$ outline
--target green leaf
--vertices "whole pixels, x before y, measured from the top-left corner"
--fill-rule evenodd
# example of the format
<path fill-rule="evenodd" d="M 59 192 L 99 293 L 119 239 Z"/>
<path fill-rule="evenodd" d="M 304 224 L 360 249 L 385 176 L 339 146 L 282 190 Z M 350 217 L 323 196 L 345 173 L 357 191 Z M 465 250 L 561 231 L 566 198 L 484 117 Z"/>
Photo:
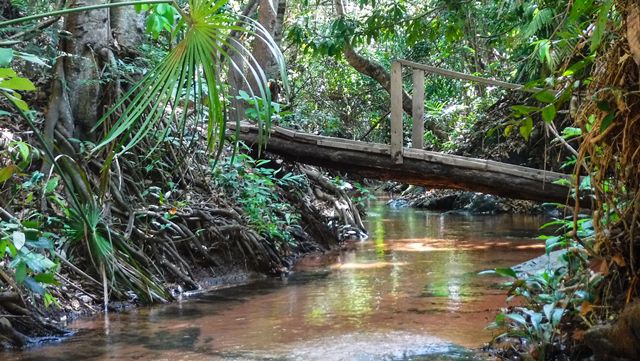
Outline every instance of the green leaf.
<path fill-rule="evenodd" d="M 42 283 L 49 284 L 58 285 L 59 283 L 55 277 L 55 273 L 42 273 L 38 274 L 33 277 L 35 281 Z"/>
<path fill-rule="evenodd" d="M 513 128 L 513 125 L 511 124 L 507 126 L 506 126 L 504 130 L 504 133 L 505 137 L 509 137 L 512 132 Z"/>
<path fill-rule="evenodd" d="M 29 80 L 25 78 L 17 77 L 13 78 L 0 81 L 0 88 L 15 90 L 30 91 L 36 90 L 35 85 Z"/>
<path fill-rule="evenodd" d="M 23 161 L 28 161 L 29 159 L 29 151 L 30 149 L 28 144 L 24 142 L 18 142 L 16 143 L 19 152 Z"/>
<path fill-rule="evenodd" d="M 522 137 L 526 140 L 528 141 L 531 133 L 533 129 L 533 121 L 531 117 L 527 117 L 523 119 L 519 128 L 519 132 Z"/>
<path fill-rule="evenodd" d="M 42 295 L 45 291 L 44 287 L 32 277 L 26 277 L 24 280 L 24 284 L 33 292 Z"/>
<path fill-rule="evenodd" d="M 50 66 L 44 59 L 37 56 L 33 54 L 20 52 L 16 52 L 16 54 L 15 55 L 24 60 L 32 63 L 50 68 Z"/>
<path fill-rule="evenodd" d="M 496 268 L 495 271 L 497 275 L 504 277 L 517 278 L 517 275 L 515 271 L 511 268 Z"/>
<path fill-rule="evenodd" d="M 16 72 L 12 69 L 8 68 L 0 68 L 0 78 L 9 78 L 17 76 Z"/>
<path fill-rule="evenodd" d="M 525 326 L 528 324 L 526 320 L 522 315 L 515 313 L 508 313 L 510 314 L 506 314 L 506 317 L 518 323 L 523 326 Z"/>
<path fill-rule="evenodd" d="M 13 165 L 10 165 L 1 169 L 0 170 L 0 184 L 1 184 L 5 182 L 9 179 L 19 170 L 17 166 Z"/>
<path fill-rule="evenodd" d="M 19 250 L 23 247 L 26 241 L 26 238 L 24 233 L 20 231 L 14 231 L 12 235 L 12 237 L 13 243 L 16 249 Z"/>
<path fill-rule="evenodd" d="M 55 263 L 43 255 L 38 253 L 36 253 L 29 251 L 24 252 L 24 249 L 21 253 L 21 258 L 28 266 L 32 271 L 37 272 L 42 272 L 51 269 L 55 267 Z"/>
<path fill-rule="evenodd" d="M 543 108 L 541 114 L 544 121 L 548 123 L 552 122 L 555 118 L 557 114 L 557 112 L 554 104 L 549 104 Z"/>
<path fill-rule="evenodd" d="M 18 96 L 7 93 L 3 93 L 15 106 L 21 110 L 26 112 L 30 110 L 28 104 L 18 97 Z"/>
<path fill-rule="evenodd" d="M 13 50 L 9 48 L 0 48 L 0 67 L 5 67 L 9 66 L 13 58 Z"/>
<path fill-rule="evenodd" d="M 22 283 L 26 277 L 27 270 L 26 265 L 24 262 L 18 262 L 15 268 L 15 279 L 17 283 Z"/>
<path fill-rule="evenodd" d="M 44 237 L 41 237 L 34 241 L 27 241 L 26 244 L 29 247 L 33 249 L 46 249 L 53 250 L 54 246 L 53 242 L 49 239 Z"/>
<path fill-rule="evenodd" d="M 600 126 L 600 131 L 601 133 L 606 131 L 613 122 L 615 118 L 615 112 L 611 112 L 613 113 L 610 113 L 606 116 L 603 119 Z"/>
<path fill-rule="evenodd" d="M 515 112 L 524 115 L 528 115 L 534 112 L 539 111 L 540 108 L 532 106 L 520 105 L 515 105 L 510 108 Z"/>
<path fill-rule="evenodd" d="M 535 98 L 539 101 L 545 103 L 553 103 L 556 99 L 556 97 L 551 91 L 547 90 L 542 90 L 534 95 Z"/>
<path fill-rule="evenodd" d="M 53 192 L 57 187 L 59 183 L 59 179 L 58 177 L 54 177 L 48 181 L 45 186 L 45 194 L 47 194 Z"/>
<path fill-rule="evenodd" d="M 603 39 L 608 21 L 608 16 L 611 9 L 613 5 L 613 0 L 605 0 L 603 4 L 601 5 L 598 13 L 598 17 L 592 34 L 591 41 L 590 49 L 593 54 L 599 47 Z"/>
<path fill-rule="evenodd" d="M 0 239 L 0 259 L 3 259 L 5 255 L 7 250 L 8 242 L 6 239 Z"/>

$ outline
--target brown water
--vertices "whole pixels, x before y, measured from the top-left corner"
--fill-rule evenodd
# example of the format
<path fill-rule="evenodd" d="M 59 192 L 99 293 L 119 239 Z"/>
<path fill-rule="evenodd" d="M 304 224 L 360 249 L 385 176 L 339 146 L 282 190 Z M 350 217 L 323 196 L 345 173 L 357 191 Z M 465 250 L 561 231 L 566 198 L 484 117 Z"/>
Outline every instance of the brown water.
<path fill-rule="evenodd" d="M 51 345 L 20 353 L 0 354 L 2 360 L 476 360 L 482 356 L 471 351 L 491 339 L 492 333 L 483 329 L 504 303 L 505 294 L 495 286 L 502 280 L 476 274 L 487 268 L 510 266 L 542 254 L 542 244 L 533 240 L 542 221 L 541 217 L 501 215 L 497 216 L 467 216 L 433 213 L 409 209 L 391 210 L 378 201 L 370 209 L 368 224 L 370 240 L 356 243 L 342 252 L 305 258 L 288 278 L 262 280 L 243 286 L 211 292 L 177 303 L 75 322 L 72 326 L 78 330 L 77 335 L 59 345 Z"/>

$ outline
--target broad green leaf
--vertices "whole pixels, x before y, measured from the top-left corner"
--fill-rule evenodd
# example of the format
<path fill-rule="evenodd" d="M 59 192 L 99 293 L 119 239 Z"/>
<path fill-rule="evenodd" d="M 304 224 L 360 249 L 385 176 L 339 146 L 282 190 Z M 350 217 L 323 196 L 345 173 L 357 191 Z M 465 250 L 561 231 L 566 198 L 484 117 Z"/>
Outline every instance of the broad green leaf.
<path fill-rule="evenodd" d="M 23 250 L 21 253 L 21 258 L 28 266 L 32 271 L 37 272 L 42 272 L 51 269 L 55 267 L 55 263 L 43 255 L 41 254 Z"/>
<path fill-rule="evenodd" d="M 528 141 L 530 136 L 533 129 L 533 121 L 531 117 L 527 117 L 522 120 L 522 121 L 519 128 L 520 135 L 526 140 Z"/>
<path fill-rule="evenodd" d="M 13 58 L 13 50 L 9 48 L 0 48 L 0 67 L 5 67 L 9 66 Z"/>
<path fill-rule="evenodd" d="M 509 137 L 512 132 L 513 128 L 513 125 L 511 124 L 507 126 L 506 126 L 504 130 L 504 133 L 505 137 Z"/>
<path fill-rule="evenodd" d="M 549 104 L 543 108 L 541 114 L 544 121 L 548 123 L 552 122 L 555 118 L 557 114 L 557 112 L 554 104 Z"/>
<path fill-rule="evenodd" d="M 29 107 L 27 103 L 24 101 L 15 93 L 13 93 L 17 95 L 13 95 L 6 92 L 3 92 L 6 97 L 18 108 L 21 110 L 26 112 L 29 111 Z"/>
<path fill-rule="evenodd" d="M 540 110 L 540 108 L 532 106 L 522 105 L 515 105 L 511 107 L 512 110 L 520 114 L 524 115 L 528 115 L 534 112 L 536 112 Z"/>
<path fill-rule="evenodd" d="M 534 97 L 539 101 L 545 103 L 553 103 L 556 99 L 556 97 L 551 91 L 547 90 L 543 90 L 537 93 L 536 93 Z"/>
<path fill-rule="evenodd" d="M 601 123 L 600 130 L 600 132 L 602 132 L 606 131 L 613 122 L 615 118 L 615 113 L 613 112 L 611 113 L 610 113 L 606 116 L 603 119 Z"/>
<path fill-rule="evenodd" d="M 495 270 L 496 274 L 497 274 L 503 277 L 517 278 L 517 275 L 515 271 L 511 268 L 496 268 Z"/>
<path fill-rule="evenodd" d="M 8 68 L 0 68 L 0 78 L 9 78 L 17 76 L 16 72 L 12 69 Z"/>
<path fill-rule="evenodd" d="M 33 249 L 48 249 L 52 250 L 54 246 L 53 242 L 49 239 L 44 237 L 39 237 L 37 240 L 33 241 L 27 241 L 26 244 L 29 247 Z"/>
<path fill-rule="evenodd" d="M 16 52 L 15 54 L 16 56 L 21 58 L 24 60 L 32 63 L 50 68 L 50 66 L 44 59 L 37 56 L 33 54 L 20 52 Z"/>
<path fill-rule="evenodd" d="M 603 39 L 608 21 L 609 13 L 613 5 L 613 0 L 605 0 L 599 9 L 598 16 L 591 38 L 591 44 L 590 49 L 593 54 L 599 47 Z"/>
<path fill-rule="evenodd" d="M 28 161 L 29 159 L 29 157 L 30 149 L 28 144 L 24 142 L 16 142 L 17 147 L 23 161 Z"/>
<path fill-rule="evenodd" d="M 26 238 L 24 233 L 20 231 L 14 231 L 12 235 L 12 237 L 13 243 L 16 249 L 19 250 L 23 247 L 26 241 Z"/>
<path fill-rule="evenodd" d="M 21 283 L 23 282 L 26 277 L 27 269 L 26 264 L 23 262 L 18 262 L 15 268 L 15 278 L 16 282 Z"/>
<path fill-rule="evenodd" d="M 34 278 L 30 277 L 25 277 L 24 282 L 25 286 L 31 290 L 33 292 L 41 295 L 44 294 L 45 290 L 40 283 L 35 280 Z"/>
<path fill-rule="evenodd" d="M 57 187 L 59 183 L 59 179 L 58 177 L 54 177 L 48 181 L 45 186 L 45 194 L 47 194 L 53 192 Z"/>
<path fill-rule="evenodd" d="M 41 273 L 39 274 L 38 274 L 33 277 L 35 281 L 42 283 L 55 285 L 59 284 L 55 277 L 55 273 Z"/>
<path fill-rule="evenodd" d="M 10 89 L 12 90 L 31 91 L 36 90 L 35 85 L 29 80 L 25 78 L 16 77 L 0 81 L 0 88 Z"/>
<path fill-rule="evenodd" d="M 19 170 L 18 167 L 12 164 L 6 167 L 0 169 L 0 184 L 4 183 L 5 182 L 9 179 Z"/>
<path fill-rule="evenodd" d="M 522 326 L 526 326 L 528 324 L 526 320 L 522 315 L 515 313 L 508 313 L 510 314 L 506 314 L 506 317 L 518 323 Z"/>

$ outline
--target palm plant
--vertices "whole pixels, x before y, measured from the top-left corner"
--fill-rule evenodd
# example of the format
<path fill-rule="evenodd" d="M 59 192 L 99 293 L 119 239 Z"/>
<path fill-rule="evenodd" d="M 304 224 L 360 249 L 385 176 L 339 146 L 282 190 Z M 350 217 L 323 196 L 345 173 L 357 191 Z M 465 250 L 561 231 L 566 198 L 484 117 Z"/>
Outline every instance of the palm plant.
<path fill-rule="evenodd" d="M 271 100 L 265 74 L 249 49 L 240 42 L 238 34 L 244 34 L 246 39 L 254 38 L 265 42 L 279 66 L 281 77 L 286 82 L 284 57 L 266 29 L 250 18 L 230 12 L 226 6 L 229 0 L 189 0 L 187 8 L 181 8 L 176 0 L 142 0 L 71 8 L 0 22 L 0 28 L 17 23 L 45 17 L 109 7 L 148 4 L 172 4 L 180 16 L 176 30 L 181 40 L 157 66 L 150 71 L 102 117 L 96 126 L 105 129 L 105 136 L 93 147 L 93 155 L 106 151 L 103 169 L 105 178 L 114 159 L 131 149 L 158 129 L 161 122 L 175 121 L 153 139 L 160 142 L 172 131 L 184 135 L 188 125 L 193 129 L 204 128 L 208 149 L 219 156 L 225 135 L 228 89 L 222 82 L 226 69 L 232 69 L 241 74 L 251 96 L 260 100 L 252 103 L 257 112 L 270 115 L 257 119 L 264 139 L 270 126 Z M 105 304 L 108 297 L 107 284 L 122 285 L 134 290 L 147 300 L 168 298 L 166 293 L 127 253 L 123 238 L 107 226 L 93 196 L 80 198 L 74 192 L 74 180 L 59 163 L 48 143 L 33 122 L 26 106 L 15 91 L 1 90 L 0 94 L 5 96 L 36 134 L 49 161 L 60 174 L 71 195 L 71 235 L 84 245 L 93 266 L 102 276 L 105 287 Z M 83 170 L 77 169 L 82 175 L 80 179 L 87 179 Z M 257 89 L 251 89 L 253 83 Z"/>
<path fill-rule="evenodd" d="M 160 121 L 167 118 L 176 120 L 175 129 L 184 134 L 188 121 L 193 126 L 205 125 L 207 143 L 210 150 L 219 149 L 223 143 L 226 126 L 226 102 L 228 89 L 223 85 L 222 78 L 225 68 L 230 68 L 238 72 L 247 85 L 251 96 L 261 98 L 254 105 L 259 112 L 271 114 L 271 98 L 265 73 L 249 50 L 238 39 L 238 34 L 245 34 L 265 42 L 279 65 L 282 79 L 286 79 L 283 55 L 266 29 L 250 18 L 229 12 L 225 7 L 229 0 L 190 0 L 188 9 L 177 8 L 181 17 L 178 23 L 183 27 L 181 40 L 160 63 L 139 82 L 108 112 L 103 116 L 96 127 L 101 126 L 114 119 L 114 123 L 105 136 L 94 148 L 94 153 L 117 142 L 115 157 L 131 149 L 154 130 Z M 263 136 L 270 125 L 270 116 L 259 120 Z M 172 127 L 168 127 L 158 139 L 163 140 Z M 116 112 L 123 106 L 124 110 L 116 117 Z M 189 119 L 190 115 L 189 109 L 193 109 L 193 119 Z M 243 59 L 238 64 L 233 58 Z M 257 89 L 251 89 L 251 84 L 256 84 Z M 245 70 L 250 76 L 244 76 Z"/>

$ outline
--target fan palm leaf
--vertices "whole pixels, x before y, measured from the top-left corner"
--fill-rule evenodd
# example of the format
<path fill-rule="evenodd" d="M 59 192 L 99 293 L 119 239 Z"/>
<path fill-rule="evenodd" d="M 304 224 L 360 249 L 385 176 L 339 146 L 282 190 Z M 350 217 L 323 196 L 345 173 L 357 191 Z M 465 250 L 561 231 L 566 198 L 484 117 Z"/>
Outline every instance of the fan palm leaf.
<path fill-rule="evenodd" d="M 229 34 L 246 34 L 248 38 L 255 38 L 265 42 L 279 66 L 282 79 L 286 79 L 283 56 L 267 30 L 254 20 L 223 10 L 229 0 L 190 0 L 188 10 L 181 11 L 186 28 L 182 39 L 158 65 L 150 71 L 108 112 L 103 116 L 96 127 L 107 124 L 107 121 L 114 121 L 103 138 L 94 149 L 94 153 L 115 143 L 115 157 L 128 151 L 158 129 L 157 125 L 166 119 L 176 119 L 175 129 L 184 134 L 189 115 L 193 113 L 195 129 L 207 129 L 204 133 L 209 150 L 221 149 L 226 130 L 226 87 L 221 83 L 224 70 L 230 68 L 242 75 L 251 95 L 262 100 L 255 103 L 256 111 L 271 114 L 271 97 L 267 85 L 267 77 L 247 47 Z M 269 115 L 259 124 L 263 140 L 270 123 Z M 156 140 L 162 141 L 170 131 L 168 127 Z M 243 60 L 241 65 L 232 60 L 234 55 Z M 256 89 L 251 89 L 249 79 L 255 79 Z M 116 112 L 123 107 L 122 112 L 117 116 Z M 244 66 L 249 76 L 244 75 Z"/>

